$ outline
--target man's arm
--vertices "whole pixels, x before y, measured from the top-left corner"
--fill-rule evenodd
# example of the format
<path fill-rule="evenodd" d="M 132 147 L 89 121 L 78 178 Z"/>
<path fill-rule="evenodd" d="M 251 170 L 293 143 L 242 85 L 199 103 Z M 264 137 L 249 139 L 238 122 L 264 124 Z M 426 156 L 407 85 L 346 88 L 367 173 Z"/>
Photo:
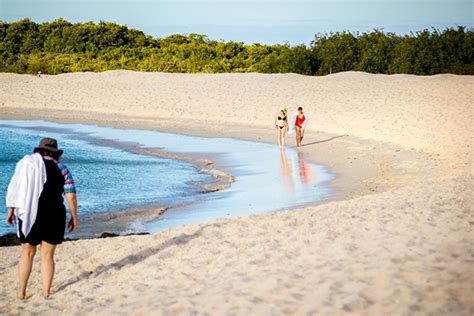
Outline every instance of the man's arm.
<path fill-rule="evenodd" d="M 12 225 L 16 224 L 16 218 L 14 214 L 14 208 L 10 207 L 8 209 L 7 219 L 7 223 L 11 226 L 14 226 Z"/>
<path fill-rule="evenodd" d="M 77 229 L 78 224 L 77 213 L 77 204 L 76 193 L 66 193 L 65 195 L 69 208 L 71 216 L 71 218 L 68 224 L 68 228 L 70 232 L 72 232 Z"/>

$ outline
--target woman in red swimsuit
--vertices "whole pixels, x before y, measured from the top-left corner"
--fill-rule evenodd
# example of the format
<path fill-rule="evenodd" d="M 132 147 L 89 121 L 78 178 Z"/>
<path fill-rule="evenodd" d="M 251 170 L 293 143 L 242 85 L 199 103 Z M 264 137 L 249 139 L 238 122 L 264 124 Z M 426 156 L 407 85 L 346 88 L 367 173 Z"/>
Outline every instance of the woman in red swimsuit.
<path fill-rule="evenodd" d="M 306 126 L 307 121 L 307 117 L 303 112 L 303 108 L 298 106 L 297 113 L 294 114 L 293 122 L 296 133 L 296 144 L 298 148 L 302 145 L 302 141 L 304 136 L 304 130 Z"/>

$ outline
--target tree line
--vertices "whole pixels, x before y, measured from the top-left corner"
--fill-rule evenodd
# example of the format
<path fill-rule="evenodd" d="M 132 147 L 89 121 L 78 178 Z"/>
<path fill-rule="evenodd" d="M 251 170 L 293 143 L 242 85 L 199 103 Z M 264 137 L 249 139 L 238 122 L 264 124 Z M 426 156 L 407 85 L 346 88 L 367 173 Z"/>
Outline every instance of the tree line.
<path fill-rule="evenodd" d="M 362 71 L 372 73 L 393 74 L 400 73 L 422 75 L 430 75 L 442 73 L 474 74 L 474 31 L 461 26 L 442 30 L 425 30 L 402 36 L 377 30 L 364 33 L 340 32 L 316 35 L 310 45 L 303 44 L 294 46 L 287 44 L 266 45 L 256 44 L 247 45 L 240 42 L 212 40 L 201 34 L 173 35 L 162 38 L 154 38 L 138 30 L 109 22 L 73 24 L 63 19 L 38 24 L 28 19 L 10 23 L 0 22 L 0 72 L 60 74 L 69 72 L 90 71 L 96 72 L 119 69 L 153 72 L 210 73 L 249 72 L 272 73 L 295 73 L 307 75 L 323 75 L 344 71 Z"/>

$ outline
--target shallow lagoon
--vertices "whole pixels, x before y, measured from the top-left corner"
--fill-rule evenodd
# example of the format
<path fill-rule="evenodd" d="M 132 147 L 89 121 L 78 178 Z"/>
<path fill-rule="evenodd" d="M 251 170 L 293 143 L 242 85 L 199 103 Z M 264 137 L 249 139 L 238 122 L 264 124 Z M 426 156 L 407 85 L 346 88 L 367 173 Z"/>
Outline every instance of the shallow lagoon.
<path fill-rule="evenodd" d="M 43 136 L 55 137 L 65 152 L 63 160 L 71 170 L 77 183 L 79 207 L 79 215 L 90 220 L 95 217 L 102 219 L 93 223 L 96 229 L 88 231 L 80 230 L 79 237 L 90 237 L 100 231 L 105 219 L 99 215 L 125 211 L 131 213 L 138 207 L 165 207 L 169 209 L 157 218 L 138 219 L 129 224 L 126 232 L 150 231 L 155 232 L 174 226 L 224 217 L 233 217 L 286 209 L 325 199 L 331 195 L 331 191 L 325 183 L 334 177 L 324 167 L 308 161 L 303 152 L 291 149 L 281 152 L 276 145 L 223 138 L 205 138 L 134 129 L 121 129 L 78 124 L 62 124 L 40 121 L 0 120 L 0 139 L 2 150 L 0 154 L 0 195 L 2 208 L 0 216 L 4 217 L 4 195 L 16 162 L 31 151 Z M 197 184 L 209 180 L 211 175 L 200 172 L 193 163 L 136 153 L 145 148 L 188 157 L 206 157 L 214 160 L 215 167 L 235 177 L 230 187 L 222 191 L 202 193 Z M 0 234 L 14 230 L 2 222 L 0 226 Z"/>

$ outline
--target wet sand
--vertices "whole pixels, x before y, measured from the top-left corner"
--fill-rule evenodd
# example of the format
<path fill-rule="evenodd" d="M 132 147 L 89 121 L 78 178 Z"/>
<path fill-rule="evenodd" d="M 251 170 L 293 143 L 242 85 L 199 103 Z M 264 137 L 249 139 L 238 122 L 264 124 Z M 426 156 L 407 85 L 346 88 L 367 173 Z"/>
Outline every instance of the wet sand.
<path fill-rule="evenodd" d="M 337 176 L 331 185 L 343 194 L 328 203 L 274 213 L 182 226 L 153 235 L 121 237 L 113 239 L 76 241 L 62 245 L 57 252 L 57 273 L 53 288 L 55 293 L 49 301 L 41 300 L 38 270 L 33 272 L 28 300 L 21 304 L 10 304 L 15 294 L 18 247 L 1 248 L 1 295 L 12 299 L 0 302 L 0 310 L 6 313 L 87 313 L 188 314 L 192 313 L 229 314 L 362 314 L 366 315 L 395 314 L 471 315 L 474 311 L 474 280 L 473 243 L 474 231 L 472 153 L 473 77 L 446 75 L 429 77 L 372 75 L 361 73 L 345 73 L 316 78 L 293 75 L 261 75 L 253 74 L 207 75 L 147 74 L 119 71 L 100 74 L 72 74 L 42 78 L 0 73 L 0 112 L 3 117 L 41 118 L 53 120 L 161 130 L 201 136 L 221 136 L 274 143 L 273 114 L 281 103 L 303 105 L 310 118 L 304 146 L 300 150 L 314 162 L 328 166 Z"/>

